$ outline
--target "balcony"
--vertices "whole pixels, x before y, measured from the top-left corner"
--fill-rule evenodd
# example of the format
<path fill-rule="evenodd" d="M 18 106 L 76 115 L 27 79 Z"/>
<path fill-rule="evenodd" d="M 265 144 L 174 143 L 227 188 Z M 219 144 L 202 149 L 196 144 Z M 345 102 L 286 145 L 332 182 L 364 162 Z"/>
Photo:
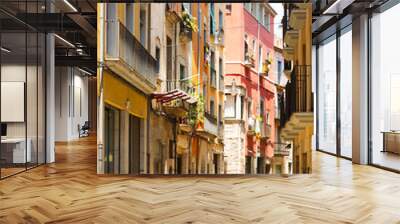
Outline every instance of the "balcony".
<path fill-rule="evenodd" d="M 294 60 L 294 48 L 290 47 L 284 47 L 283 50 L 283 55 L 286 61 L 287 60 Z"/>
<path fill-rule="evenodd" d="M 248 120 L 248 128 L 247 135 L 255 135 L 256 133 L 255 127 L 256 125 L 255 119 L 251 117 L 249 117 Z"/>
<path fill-rule="evenodd" d="M 303 29 L 306 23 L 307 14 L 307 10 L 305 9 L 293 9 L 290 14 L 289 23 L 289 25 L 293 28 L 298 30 Z"/>
<path fill-rule="evenodd" d="M 272 129 L 271 125 L 267 124 L 265 125 L 262 124 L 261 131 L 261 138 L 264 139 L 271 138 Z"/>
<path fill-rule="evenodd" d="M 215 69 L 212 65 L 210 68 L 210 83 L 211 87 L 215 88 L 216 90 L 217 86 L 216 73 L 216 71 Z"/>
<path fill-rule="evenodd" d="M 169 115 L 173 117 L 180 118 L 181 120 L 186 117 L 188 111 L 191 105 L 197 102 L 195 98 L 190 95 L 195 90 L 189 84 L 188 80 L 181 81 L 177 80 L 166 80 L 166 93 L 157 93 L 153 94 L 157 101 L 157 102 L 161 102 L 163 111 Z"/>
<path fill-rule="evenodd" d="M 202 130 L 197 130 L 198 133 L 204 135 L 202 136 L 210 137 L 214 137 L 218 136 L 218 128 L 217 117 L 208 112 L 205 112 L 204 121 L 204 129 Z"/>
<path fill-rule="evenodd" d="M 190 84 L 189 80 L 167 80 L 166 82 L 166 86 L 167 92 L 173 91 L 176 90 L 180 90 L 188 94 L 192 94 L 194 91 L 194 89 Z"/>
<path fill-rule="evenodd" d="M 106 59 L 106 63 L 109 68 L 119 75 L 139 88 L 146 92 L 151 92 L 155 89 L 157 76 L 158 76 L 158 65 L 157 61 L 149 52 L 120 21 L 108 20 L 106 24 L 107 28 Z"/>
<path fill-rule="evenodd" d="M 288 144 L 282 143 L 277 143 L 275 144 L 274 145 L 274 157 L 286 156 L 290 156 L 290 147 L 288 147 Z"/>
<path fill-rule="evenodd" d="M 284 38 L 284 42 L 290 47 L 295 48 L 297 48 L 297 44 L 299 39 L 299 31 L 297 30 L 288 30 L 285 34 Z"/>
<path fill-rule="evenodd" d="M 244 66 L 248 67 L 249 68 L 254 68 L 255 66 L 255 60 L 253 55 L 248 52 L 245 55 Z"/>
<path fill-rule="evenodd" d="M 294 138 L 297 134 L 304 130 L 305 127 L 313 125 L 313 96 L 311 88 L 311 65 L 296 65 L 291 73 L 290 82 L 288 82 L 285 88 L 285 96 L 283 106 L 281 106 L 281 120 L 282 133 L 281 137 L 285 139 L 290 139 Z"/>

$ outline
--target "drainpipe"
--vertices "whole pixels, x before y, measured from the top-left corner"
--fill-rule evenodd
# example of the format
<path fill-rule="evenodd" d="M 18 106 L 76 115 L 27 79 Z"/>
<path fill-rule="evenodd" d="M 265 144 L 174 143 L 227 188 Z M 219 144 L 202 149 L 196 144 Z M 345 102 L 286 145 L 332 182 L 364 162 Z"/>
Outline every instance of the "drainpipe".
<path fill-rule="evenodd" d="M 97 174 L 104 174 L 103 158 L 104 158 L 104 118 L 104 100 L 103 79 L 104 57 L 104 27 L 105 19 L 104 17 L 105 3 L 99 3 L 99 29 L 100 33 L 99 38 L 99 47 L 98 52 L 99 56 L 98 71 L 98 89 L 97 106 L 98 110 L 97 123 L 98 124 L 97 131 L 97 160 L 98 158 L 97 165 Z"/>
<path fill-rule="evenodd" d="M 177 27 L 178 23 L 174 24 L 174 40 L 175 38 L 174 45 L 174 71 L 175 75 L 173 83 L 174 83 L 175 87 L 175 88 L 179 88 L 178 86 L 179 84 L 177 80 L 180 80 L 178 79 L 177 64 L 177 48 L 178 40 Z M 177 174 L 177 125 L 178 123 L 176 117 L 174 119 L 173 133 L 174 137 L 174 168 L 175 172 L 173 173 Z"/>
<path fill-rule="evenodd" d="M 261 58 L 259 54 L 261 52 L 259 51 L 260 45 L 259 35 L 260 31 L 260 24 L 257 19 L 257 48 L 256 50 L 258 58 L 257 68 L 257 78 L 258 96 L 258 108 L 257 115 L 260 116 L 261 110 L 261 102 L 260 83 L 260 71 L 259 73 L 260 63 L 262 63 L 258 60 Z M 261 133 L 261 125 L 259 121 L 258 123 L 260 130 L 259 130 Z M 254 166 L 259 164 L 256 163 L 259 161 L 252 161 L 254 162 Z M 261 142 L 258 139 L 258 146 L 260 147 Z M 257 127 L 257 118 L 256 116 L 255 124 Z M 256 147 L 256 160 L 257 158 L 257 151 L 258 151 Z M 256 168 L 255 173 L 257 173 L 257 169 Z M 251 171 L 254 171 L 254 167 L 253 170 Z"/>

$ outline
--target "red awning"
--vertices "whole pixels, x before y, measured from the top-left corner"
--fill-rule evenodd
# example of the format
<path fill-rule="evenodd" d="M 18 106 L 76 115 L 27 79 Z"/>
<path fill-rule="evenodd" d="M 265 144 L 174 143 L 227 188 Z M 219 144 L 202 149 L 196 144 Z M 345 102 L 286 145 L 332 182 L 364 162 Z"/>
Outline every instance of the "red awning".
<path fill-rule="evenodd" d="M 177 89 L 164 93 L 156 93 L 152 94 L 152 97 L 158 101 L 156 102 L 163 103 L 167 103 L 173 100 L 175 100 L 180 99 L 189 103 L 190 104 L 196 103 L 197 102 L 196 98 L 193 97 L 187 93 L 181 90 Z"/>

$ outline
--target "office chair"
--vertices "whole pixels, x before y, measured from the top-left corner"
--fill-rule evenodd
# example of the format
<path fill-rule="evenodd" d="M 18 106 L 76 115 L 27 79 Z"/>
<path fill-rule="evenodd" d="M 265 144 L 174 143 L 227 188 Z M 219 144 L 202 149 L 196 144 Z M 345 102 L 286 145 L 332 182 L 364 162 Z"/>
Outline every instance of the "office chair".
<path fill-rule="evenodd" d="M 89 121 L 84 121 L 86 122 L 82 125 L 83 126 L 79 128 L 79 138 L 81 137 L 85 137 L 89 136 L 89 130 L 90 128 Z"/>

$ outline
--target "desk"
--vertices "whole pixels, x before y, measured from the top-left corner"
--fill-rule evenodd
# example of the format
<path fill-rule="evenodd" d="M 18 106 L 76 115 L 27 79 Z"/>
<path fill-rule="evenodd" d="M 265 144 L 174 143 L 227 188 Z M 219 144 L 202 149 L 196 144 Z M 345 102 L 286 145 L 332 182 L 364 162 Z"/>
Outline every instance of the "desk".
<path fill-rule="evenodd" d="M 387 132 L 382 132 L 383 134 L 383 151 L 381 152 L 390 152 L 398 154 L 400 154 L 400 132 L 396 131 L 391 131 Z"/>
<path fill-rule="evenodd" d="M 1 147 L 2 153 L 1 151 L 2 160 L 5 160 L 5 163 L 21 164 L 22 163 L 31 162 L 31 143 L 32 145 L 31 139 L 28 138 L 25 142 L 25 138 L 7 138 L 5 139 L 1 139 Z M 28 143 L 25 152 L 25 149 L 26 141 Z"/>

